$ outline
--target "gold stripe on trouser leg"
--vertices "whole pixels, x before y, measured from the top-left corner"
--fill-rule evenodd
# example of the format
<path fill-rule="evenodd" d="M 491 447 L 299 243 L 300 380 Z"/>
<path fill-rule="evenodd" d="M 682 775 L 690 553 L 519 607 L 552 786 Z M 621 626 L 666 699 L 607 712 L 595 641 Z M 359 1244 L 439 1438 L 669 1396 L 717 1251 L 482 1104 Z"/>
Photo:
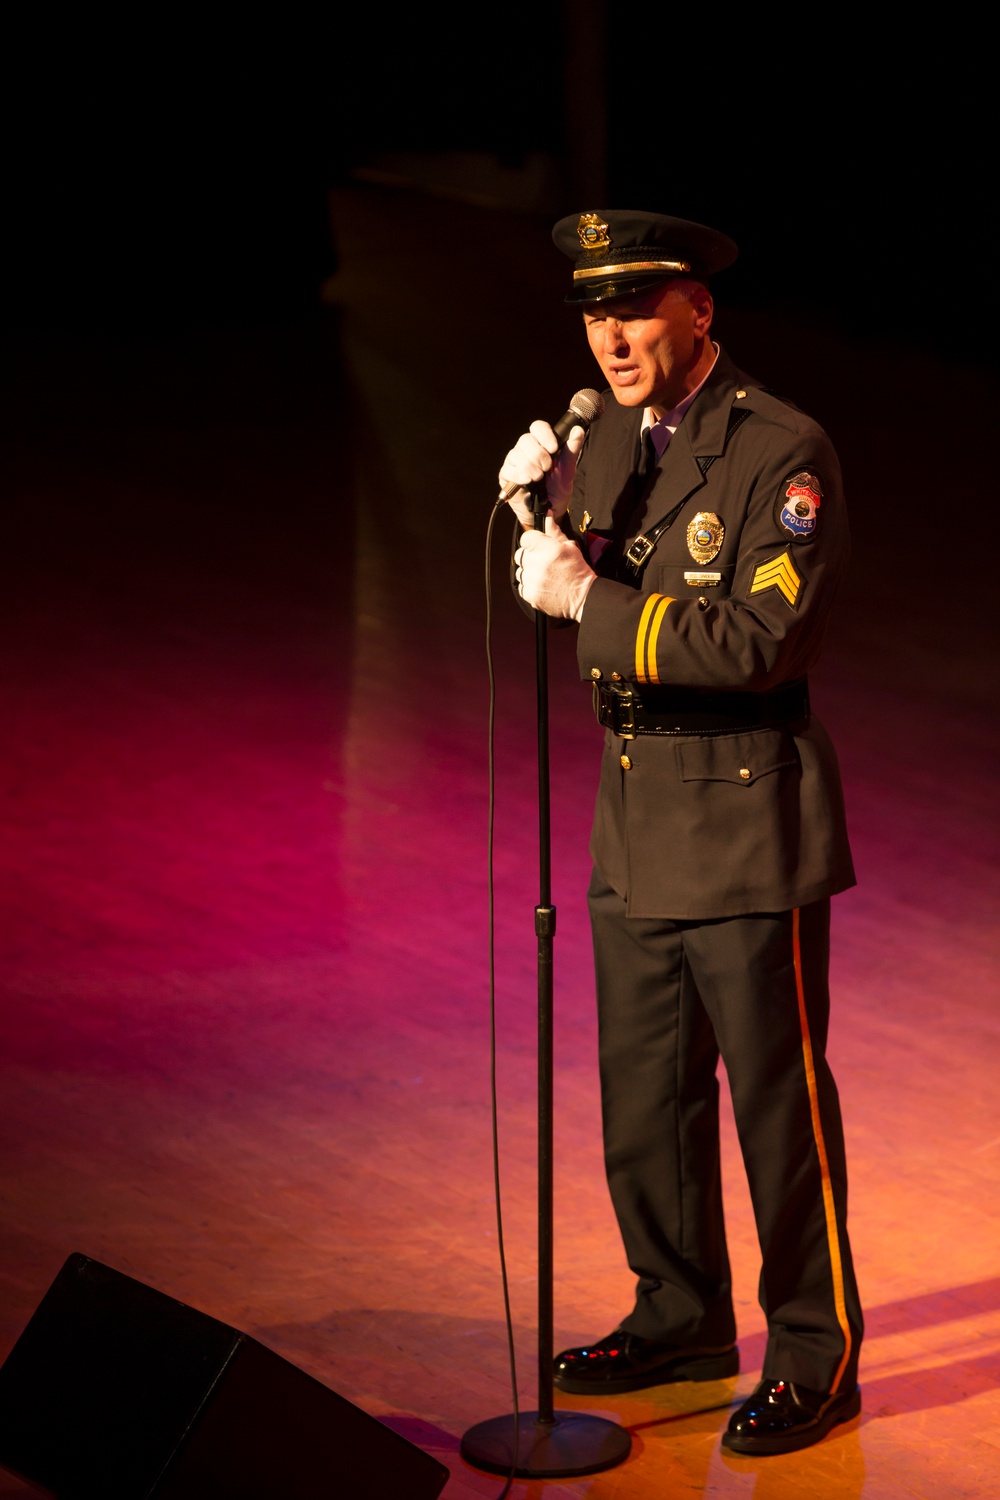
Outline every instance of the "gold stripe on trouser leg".
<path fill-rule="evenodd" d="M 800 940 L 800 909 L 793 909 L 793 952 L 804 1061 L 814 1137 L 820 1165 L 823 1198 L 834 1291 L 835 1311 L 844 1339 L 844 1352 L 835 1375 L 831 1395 L 837 1392 L 852 1349 L 852 1340 L 847 1317 L 842 1263 L 830 1171 L 820 1116 L 818 1094 L 811 1038 L 805 1003 Z"/>

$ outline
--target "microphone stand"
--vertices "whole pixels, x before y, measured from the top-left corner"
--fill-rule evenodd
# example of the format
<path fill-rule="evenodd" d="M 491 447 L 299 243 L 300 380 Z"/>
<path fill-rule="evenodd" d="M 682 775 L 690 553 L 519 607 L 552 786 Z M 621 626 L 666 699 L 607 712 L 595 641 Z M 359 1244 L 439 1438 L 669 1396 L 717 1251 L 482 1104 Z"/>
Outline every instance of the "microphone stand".
<path fill-rule="evenodd" d="M 500 1416 L 474 1425 L 463 1436 L 459 1452 L 466 1461 L 489 1472 L 537 1478 L 558 1478 L 603 1471 L 623 1461 L 631 1453 L 631 1435 L 615 1422 L 583 1413 L 554 1410 L 553 1271 L 553 957 L 557 913 L 551 902 L 551 868 L 547 616 L 535 610 L 539 844 L 539 899 L 535 910 L 538 1004 L 538 1361 L 539 1381 L 538 1410 Z M 547 505 L 544 481 L 531 487 L 534 530 L 544 530 Z"/>

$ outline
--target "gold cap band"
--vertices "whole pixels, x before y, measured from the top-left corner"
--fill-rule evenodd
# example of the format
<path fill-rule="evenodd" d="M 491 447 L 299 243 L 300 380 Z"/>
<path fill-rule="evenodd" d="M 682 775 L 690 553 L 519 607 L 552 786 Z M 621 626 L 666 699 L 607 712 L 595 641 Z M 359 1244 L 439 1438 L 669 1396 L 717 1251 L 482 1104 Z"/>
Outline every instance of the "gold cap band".
<path fill-rule="evenodd" d="M 663 271 L 684 274 L 692 270 L 688 261 L 664 260 L 655 261 L 638 261 L 578 269 L 573 272 L 574 281 L 593 279 L 598 276 L 605 277 L 626 273 Z"/>

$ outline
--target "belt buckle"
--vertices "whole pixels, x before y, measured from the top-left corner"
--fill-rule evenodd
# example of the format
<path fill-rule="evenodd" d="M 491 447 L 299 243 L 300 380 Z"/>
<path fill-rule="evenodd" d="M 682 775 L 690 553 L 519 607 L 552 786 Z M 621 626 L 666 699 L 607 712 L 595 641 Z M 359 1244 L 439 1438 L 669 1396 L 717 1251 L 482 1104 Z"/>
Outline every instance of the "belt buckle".
<path fill-rule="evenodd" d="M 600 695 L 600 709 L 598 713 L 599 722 L 611 729 L 616 736 L 624 740 L 632 740 L 636 738 L 634 709 L 635 705 L 635 698 L 630 688 L 623 684 L 610 683 L 603 686 Z"/>
<path fill-rule="evenodd" d="M 625 551 L 625 557 L 633 566 L 638 568 L 643 566 L 655 548 L 655 542 L 651 541 L 645 535 L 639 534 Z"/>

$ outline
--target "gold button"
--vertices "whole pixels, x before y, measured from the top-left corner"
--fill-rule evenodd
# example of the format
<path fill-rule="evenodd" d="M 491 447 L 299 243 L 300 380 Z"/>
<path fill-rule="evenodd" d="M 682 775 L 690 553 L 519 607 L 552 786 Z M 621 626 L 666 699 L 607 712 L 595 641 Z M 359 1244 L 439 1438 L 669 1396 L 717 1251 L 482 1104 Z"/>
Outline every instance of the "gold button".
<path fill-rule="evenodd" d="M 740 769 L 739 774 L 740 778 L 744 780 L 749 780 L 751 777 L 751 772 L 748 768 L 744 767 Z"/>
<path fill-rule="evenodd" d="M 627 754 L 622 754 L 620 757 L 620 764 L 626 772 L 632 768 L 632 762 L 630 758 Z"/>
<path fill-rule="evenodd" d="M 602 679 L 602 671 L 597 667 L 592 667 L 590 674 L 591 678 L 596 681 Z"/>
<path fill-rule="evenodd" d="M 736 399 L 744 399 L 747 395 L 747 391 L 744 389 L 739 389 L 736 393 Z"/>
<path fill-rule="evenodd" d="M 697 601 L 698 607 L 702 610 L 707 610 L 710 606 L 710 602 L 706 596 L 700 596 Z"/>
<path fill-rule="evenodd" d="M 622 675 L 616 671 L 613 671 L 611 675 L 613 681 L 618 682 L 622 681 Z"/>

